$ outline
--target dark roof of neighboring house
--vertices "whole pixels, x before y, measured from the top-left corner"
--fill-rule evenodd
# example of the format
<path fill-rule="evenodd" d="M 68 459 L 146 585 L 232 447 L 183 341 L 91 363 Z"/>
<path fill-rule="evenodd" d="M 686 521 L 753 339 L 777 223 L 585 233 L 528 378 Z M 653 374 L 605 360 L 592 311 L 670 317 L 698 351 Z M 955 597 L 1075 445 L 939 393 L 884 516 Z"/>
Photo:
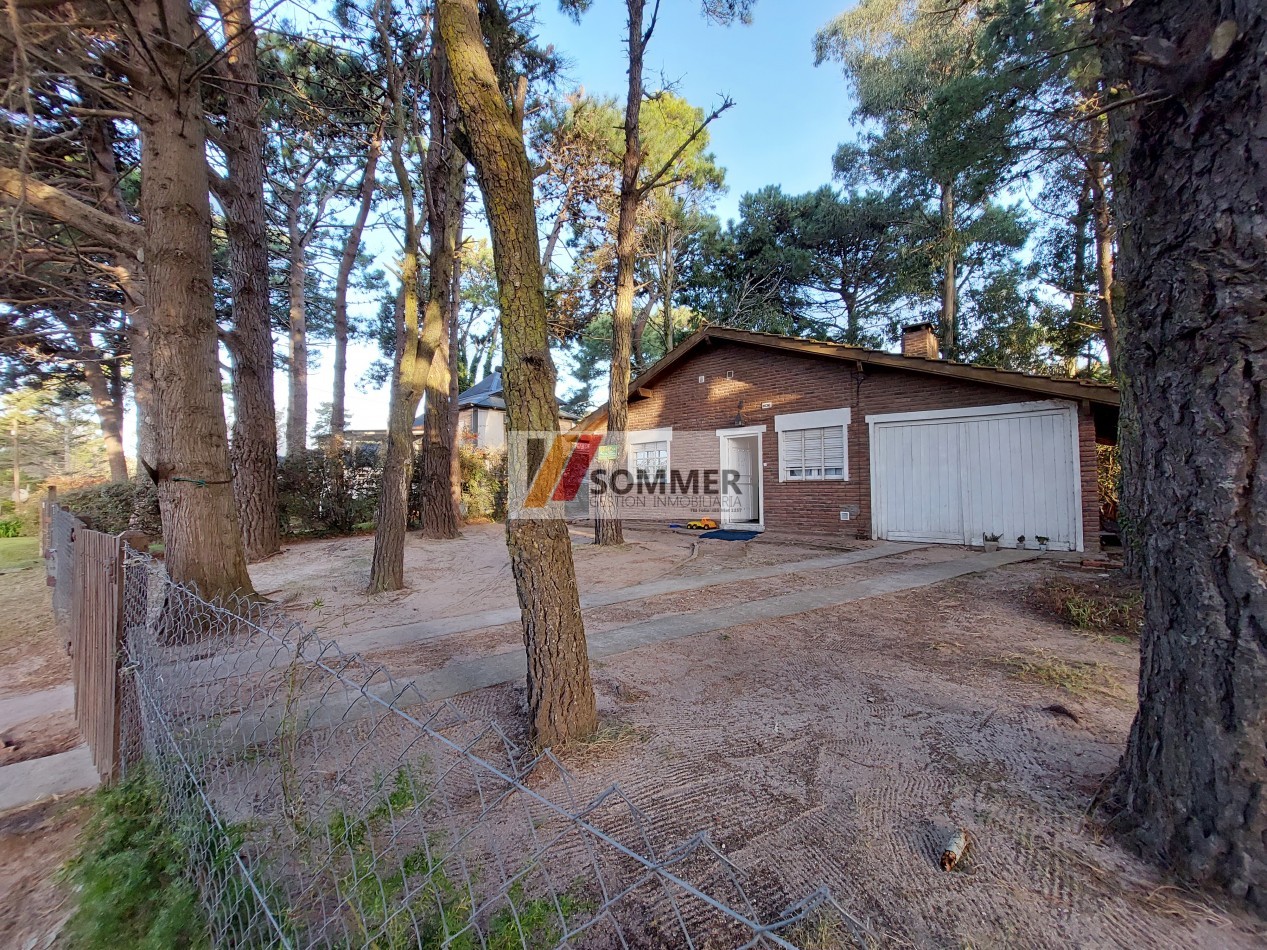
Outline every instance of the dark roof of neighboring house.
<path fill-rule="evenodd" d="M 506 405 L 502 395 L 503 390 L 501 370 L 496 370 L 457 396 L 459 408 L 473 407 L 505 409 Z"/>
<path fill-rule="evenodd" d="M 457 403 L 459 409 L 472 408 L 484 408 L 505 411 L 506 405 L 503 395 L 502 375 L 500 369 L 494 371 L 472 386 L 459 394 Z M 580 418 L 575 414 L 561 408 L 558 413 L 560 417 L 574 420 Z M 419 416 L 414 425 L 421 425 L 423 416 Z"/>
<path fill-rule="evenodd" d="M 680 343 L 660 360 L 631 382 L 630 401 L 640 398 L 639 390 L 647 388 L 667 373 L 673 366 L 699 347 L 716 340 L 823 358 L 861 363 L 865 365 L 952 378 L 957 380 L 993 385 L 1055 397 L 1082 400 L 1116 409 L 1120 404 L 1120 395 L 1116 386 L 1110 383 L 1074 378 L 1061 378 L 939 359 L 930 359 L 842 344 L 718 326 L 708 324 Z M 606 417 L 606 403 L 582 419 L 581 427 L 593 426 Z"/>

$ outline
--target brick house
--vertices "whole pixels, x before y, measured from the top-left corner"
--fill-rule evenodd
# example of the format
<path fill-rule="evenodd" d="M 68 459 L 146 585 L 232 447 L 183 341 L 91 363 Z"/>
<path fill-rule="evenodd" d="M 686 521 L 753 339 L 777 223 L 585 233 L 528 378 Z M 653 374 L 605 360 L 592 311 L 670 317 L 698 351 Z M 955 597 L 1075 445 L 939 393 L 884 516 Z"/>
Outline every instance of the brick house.
<path fill-rule="evenodd" d="M 1035 547 L 1044 536 L 1052 550 L 1099 550 L 1100 508 L 1096 444 L 1116 442 L 1119 394 L 1110 384 L 1029 374 L 941 360 L 930 324 L 904 328 L 901 354 L 706 325 L 632 382 L 629 411 L 629 467 L 645 470 L 725 469 L 736 473 L 720 489 L 723 525 L 789 533 L 980 545 L 985 534 L 999 534 L 1001 546 Z M 607 420 L 603 406 L 581 421 L 580 429 L 603 430 Z M 682 516 L 718 515 L 698 508 Z"/>
<path fill-rule="evenodd" d="M 506 446 L 507 418 L 502 379 L 501 366 L 458 396 L 458 431 L 472 448 L 503 450 Z M 558 417 L 560 430 L 566 432 L 575 426 L 578 417 L 574 414 L 560 407 Z M 419 416 L 415 426 L 421 426 L 423 416 Z"/>

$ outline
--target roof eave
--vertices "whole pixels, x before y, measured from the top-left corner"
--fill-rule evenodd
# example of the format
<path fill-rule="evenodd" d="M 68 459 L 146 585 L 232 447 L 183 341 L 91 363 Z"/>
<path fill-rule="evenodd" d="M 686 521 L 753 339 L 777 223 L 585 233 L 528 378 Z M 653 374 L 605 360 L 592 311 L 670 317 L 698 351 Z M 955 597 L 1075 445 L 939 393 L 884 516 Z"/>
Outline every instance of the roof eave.
<path fill-rule="evenodd" d="M 1116 387 L 1104 385 L 1089 385 L 1072 380 L 1066 380 L 943 360 L 930 360 L 845 345 L 705 325 L 679 344 L 663 358 L 632 381 L 629 392 L 634 400 L 639 389 L 648 387 L 699 345 L 714 339 L 838 360 L 849 360 L 880 367 L 977 382 L 988 385 L 1095 403 L 1116 408 L 1120 407 L 1120 394 Z M 606 418 L 607 402 L 582 418 L 577 428 L 588 429 Z"/>

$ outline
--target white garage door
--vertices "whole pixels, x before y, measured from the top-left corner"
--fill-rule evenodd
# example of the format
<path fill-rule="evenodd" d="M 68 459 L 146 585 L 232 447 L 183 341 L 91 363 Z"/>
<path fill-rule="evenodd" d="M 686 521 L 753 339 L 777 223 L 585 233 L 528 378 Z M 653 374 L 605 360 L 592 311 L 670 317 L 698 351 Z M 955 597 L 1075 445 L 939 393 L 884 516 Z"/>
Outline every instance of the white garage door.
<path fill-rule="evenodd" d="M 1025 547 L 1037 547 L 1037 537 L 1046 537 L 1052 550 L 1079 550 L 1083 549 L 1076 407 L 1069 403 L 1043 402 L 963 409 L 867 416 L 870 431 L 873 534 L 880 539 L 970 544 L 980 544 L 984 534 L 999 534 L 1001 546 L 1016 546 L 1019 535 L 1026 537 Z"/>

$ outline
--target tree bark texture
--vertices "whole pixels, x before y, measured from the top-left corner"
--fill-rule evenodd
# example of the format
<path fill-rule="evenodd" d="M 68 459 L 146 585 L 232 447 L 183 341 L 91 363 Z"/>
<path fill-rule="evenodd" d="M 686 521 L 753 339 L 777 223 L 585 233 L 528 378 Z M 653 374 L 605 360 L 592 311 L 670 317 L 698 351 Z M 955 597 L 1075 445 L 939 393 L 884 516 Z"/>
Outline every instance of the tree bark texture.
<path fill-rule="evenodd" d="M 490 226 L 499 291 L 504 358 L 503 369 L 510 432 L 558 431 L 555 374 L 549 347 L 546 306 L 531 173 L 518 114 L 506 106 L 481 32 L 477 0 L 437 0 L 438 19 L 469 144 L 469 157 L 476 170 Z M 571 547 L 566 524 L 558 517 L 539 520 L 511 519 L 507 521 L 507 542 L 520 605 L 528 670 L 527 681 L 530 734 L 539 746 L 553 746 L 594 731 L 598 721 Z"/>
<path fill-rule="evenodd" d="M 954 359 L 957 343 L 957 263 L 954 191 L 952 184 L 945 183 L 941 185 L 940 205 L 943 235 L 943 275 L 941 321 L 941 354 L 943 358 Z"/>
<path fill-rule="evenodd" d="M 248 560 L 260 560 L 281 550 L 277 486 L 277 437 L 274 394 L 273 343 L 270 320 L 268 228 L 264 195 L 264 137 L 260 122 L 258 46 L 249 0 L 217 0 L 226 52 L 220 68 L 225 78 L 226 124 L 223 141 L 228 177 L 219 195 L 224 211 L 230 270 L 233 327 L 229 339 L 232 367 L 234 419 L 230 446 L 234 489 Z"/>
<path fill-rule="evenodd" d="M 430 369 L 433 350 L 428 348 L 420 326 L 420 252 L 422 235 L 416 209 L 414 184 L 406 158 L 406 144 L 411 132 L 411 104 L 406 102 L 405 84 L 391 55 L 390 6 L 380 6 L 376 23 L 387 69 L 392 131 L 389 154 L 400 192 L 404 226 L 404 251 L 401 273 L 401 294 L 397 322 L 396 352 L 382 478 L 369 585 L 369 593 L 397 590 L 404 586 L 404 547 L 408 523 L 409 489 L 414 461 L 413 424 Z"/>
<path fill-rule="evenodd" d="M 637 214 L 640 201 L 639 178 L 642 162 L 642 154 L 639 125 L 643 91 L 643 65 L 645 42 L 643 29 L 645 0 L 626 0 L 627 10 L 628 81 L 624 123 L 625 146 L 622 161 L 616 237 L 616 291 L 612 320 L 612 349 L 609 375 L 608 440 L 619 447 L 615 467 L 621 464 L 628 418 L 628 399 L 632 350 L 637 244 Z M 614 505 L 606 504 L 612 496 L 604 494 L 597 497 L 595 525 L 595 543 L 602 545 L 616 545 L 624 542 L 622 525 Z"/>
<path fill-rule="evenodd" d="M 286 430 L 286 451 L 288 456 L 299 457 L 307 450 L 308 359 L 307 352 L 306 306 L 307 240 L 299 221 L 299 208 L 304 198 L 302 180 L 291 197 L 288 212 L 289 262 L 288 294 L 289 298 L 289 353 L 288 400 Z"/>
<path fill-rule="evenodd" d="M 408 522 L 408 498 L 414 460 L 413 423 L 423 391 L 428 360 L 424 361 L 419 352 L 419 257 L 417 227 L 406 225 L 406 240 L 416 242 L 406 247 L 401 272 L 402 287 L 397 330 L 397 357 L 394 369 L 379 503 L 376 515 L 375 538 L 369 586 L 370 593 L 398 590 L 404 586 L 404 546 Z"/>
<path fill-rule="evenodd" d="M 382 148 L 383 129 L 380 125 L 370 140 L 358 193 L 358 207 L 341 256 L 335 282 L 333 326 L 334 347 L 333 364 L 334 376 L 331 409 L 331 448 L 336 451 L 341 448 L 343 434 L 346 427 L 346 397 L 347 349 L 349 337 L 348 294 L 351 274 L 360 250 L 361 239 L 368 219 L 376 189 L 376 171 Z"/>
<path fill-rule="evenodd" d="M 133 6 L 138 39 L 150 52 L 136 57 L 134 84 L 142 142 L 141 160 L 149 356 L 155 398 L 155 455 L 145 460 L 157 484 L 164 531 L 166 568 L 174 581 L 194 586 L 205 598 L 252 590 L 234 497 L 219 369 L 217 329 L 213 305 L 210 203 L 203 114 L 199 93 L 189 82 L 194 31 L 190 6 L 180 0 L 147 0 Z"/>
<path fill-rule="evenodd" d="M 1112 111 L 1119 280 L 1123 295 L 1118 356 L 1126 382 L 1124 426 L 1133 427 L 1138 450 L 1126 455 L 1126 503 L 1139 553 L 1145 603 L 1138 710 L 1114 785 L 1121 826 L 1147 851 L 1194 883 L 1221 887 L 1267 915 L 1267 515 L 1267 170 L 1267 81 L 1267 12 L 1258 0 L 1159 0 L 1101 7 L 1098 25 L 1105 48 L 1107 81 L 1122 99 L 1144 95 L 1148 101 Z"/>
<path fill-rule="evenodd" d="M 423 331 L 424 345 L 431 353 L 425 393 L 426 400 L 422 452 L 422 535 L 438 539 L 458 538 L 461 518 L 450 489 L 454 448 L 449 430 L 451 373 L 449 344 L 453 314 L 452 300 L 458 240 L 465 202 L 464 184 L 466 160 L 453 142 L 457 133 L 458 111 L 442 41 L 433 44 L 429 82 L 430 100 L 430 143 L 425 164 L 428 229 L 430 234 L 428 294 Z"/>

